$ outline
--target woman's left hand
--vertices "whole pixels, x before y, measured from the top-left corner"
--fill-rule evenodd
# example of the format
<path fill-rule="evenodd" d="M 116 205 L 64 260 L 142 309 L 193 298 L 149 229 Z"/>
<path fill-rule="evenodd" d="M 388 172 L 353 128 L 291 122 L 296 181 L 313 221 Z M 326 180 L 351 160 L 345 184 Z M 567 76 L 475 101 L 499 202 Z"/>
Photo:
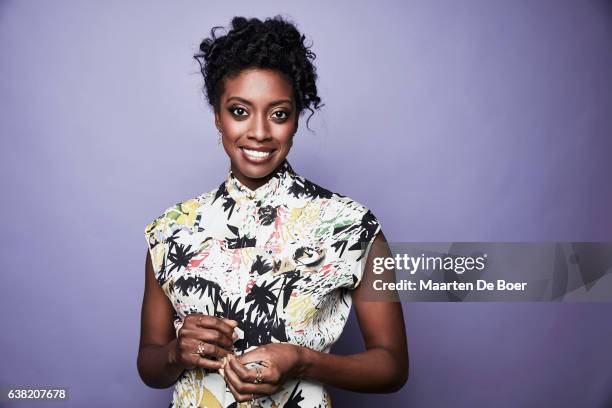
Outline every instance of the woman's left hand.
<path fill-rule="evenodd" d="M 270 343 L 259 347 L 240 356 L 228 355 L 225 359 L 223 374 L 228 385 L 237 402 L 243 402 L 266 395 L 270 395 L 276 393 L 286 381 L 299 375 L 302 367 L 302 352 L 301 347 L 287 343 Z M 259 377 L 262 383 L 257 383 L 258 375 L 256 368 L 246 368 L 246 364 L 257 362 L 261 364 Z"/>

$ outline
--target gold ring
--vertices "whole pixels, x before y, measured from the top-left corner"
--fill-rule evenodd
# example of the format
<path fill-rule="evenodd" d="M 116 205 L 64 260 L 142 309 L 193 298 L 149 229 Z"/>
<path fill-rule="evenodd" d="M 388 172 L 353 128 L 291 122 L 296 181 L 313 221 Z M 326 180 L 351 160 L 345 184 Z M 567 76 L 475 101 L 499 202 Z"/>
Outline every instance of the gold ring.
<path fill-rule="evenodd" d="M 256 370 L 256 378 L 254 381 L 255 384 L 259 384 L 263 382 L 263 377 L 262 372 L 260 367 L 257 367 Z"/>
<path fill-rule="evenodd" d="M 200 341 L 197 348 L 196 353 L 197 354 L 202 355 L 204 352 L 204 347 L 205 343 L 202 341 Z"/>

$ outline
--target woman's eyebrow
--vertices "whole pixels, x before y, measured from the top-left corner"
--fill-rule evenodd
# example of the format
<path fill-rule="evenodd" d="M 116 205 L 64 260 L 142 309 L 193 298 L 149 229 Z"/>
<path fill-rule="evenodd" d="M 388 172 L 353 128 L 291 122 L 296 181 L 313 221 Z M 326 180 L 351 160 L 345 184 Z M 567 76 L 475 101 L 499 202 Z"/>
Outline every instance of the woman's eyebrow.
<path fill-rule="evenodd" d="M 249 101 L 243 98 L 236 96 L 232 96 L 228 98 L 226 102 L 228 102 L 233 99 L 241 102 L 248 105 L 252 106 L 253 104 Z M 277 105 L 283 103 L 287 103 L 291 105 L 292 101 L 288 99 L 280 99 L 271 102 L 267 105 L 270 106 Z"/>

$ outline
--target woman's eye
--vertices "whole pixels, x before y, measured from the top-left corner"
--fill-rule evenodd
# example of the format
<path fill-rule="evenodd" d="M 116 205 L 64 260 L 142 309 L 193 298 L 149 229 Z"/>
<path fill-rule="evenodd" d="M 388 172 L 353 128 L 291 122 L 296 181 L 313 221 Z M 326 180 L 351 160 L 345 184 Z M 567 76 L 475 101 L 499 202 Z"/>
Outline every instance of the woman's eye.
<path fill-rule="evenodd" d="M 232 107 L 234 108 L 230 108 L 230 112 L 237 116 L 246 116 L 246 110 L 240 107 Z"/>
<path fill-rule="evenodd" d="M 277 111 L 272 114 L 277 116 L 274 117 L 277 119 L 286 119 L 288 117 L 288 113 L 284 111 Z M 280 113 L 280 117 L 279 115 Z"/>

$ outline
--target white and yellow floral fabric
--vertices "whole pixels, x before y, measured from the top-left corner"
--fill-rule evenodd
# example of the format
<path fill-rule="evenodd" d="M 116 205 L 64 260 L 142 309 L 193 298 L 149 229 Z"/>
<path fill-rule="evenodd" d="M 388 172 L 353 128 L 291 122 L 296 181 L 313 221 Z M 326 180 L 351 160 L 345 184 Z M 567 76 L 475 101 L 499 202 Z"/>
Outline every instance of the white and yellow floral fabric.
<path fill-rule="evenodd" d="M 174 326 L 178 330 L 184 317 L 191 313 L 200 313 L 237 320 L 244 336 L 235 343 L 238 355 L 260 345 L 275 342 L 288 342 L 327 353 L 342 332 L 351 307 L 350 291 L 360 283 L 367 254 L 371 243 L 381 227 L 373 213 L 360 203 L 312 183 L 296 173 L 285 159 L 269 180 L 256 190 L 251 190 L 240 182 L 230 170 L 225 180 L 218 188 L 169 207 L 145 227 L 145 234 L 157 280 L 175 308 Z M 251 403 L 237 404 L 218 372 L 197 369 L 185 370 L 175 385 L 170 407 L 249 407 Z M 255 406 L 296 408 L 331 407 L 330 398 L 322 384 L 301 379 L 286 382 L 282 389 L 274 395 L 257 399 Z"/>

